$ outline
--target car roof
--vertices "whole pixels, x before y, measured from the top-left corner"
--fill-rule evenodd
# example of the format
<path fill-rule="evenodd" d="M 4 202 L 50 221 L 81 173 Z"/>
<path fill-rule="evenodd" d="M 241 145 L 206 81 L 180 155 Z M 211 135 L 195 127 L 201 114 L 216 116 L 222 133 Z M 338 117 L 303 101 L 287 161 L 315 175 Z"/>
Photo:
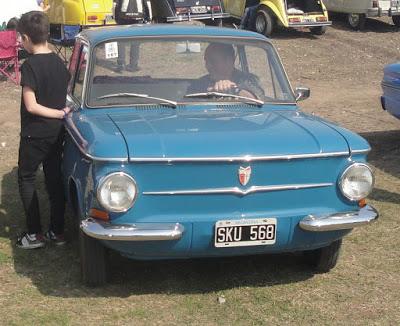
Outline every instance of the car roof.
<path fill-rule="evenodd" d="M 185 36 L 224 37 L 247 38 L 254 38 L 262 40 L 268 40 L 266 37 L 260 34 L 244 30 L 240 30 L 229 28 L 212 27 L 200 25 L 159 24 L 148 24 L 144 25 L 138 24 L 133 25 L 123 25 L 102 27 L 98 27 L 85 30 L 80 33 L 80 37 L 84 39 L 92 45 L 94 45 L 108 40 L 117 38 L 136 37 L 167 36 Z"/>

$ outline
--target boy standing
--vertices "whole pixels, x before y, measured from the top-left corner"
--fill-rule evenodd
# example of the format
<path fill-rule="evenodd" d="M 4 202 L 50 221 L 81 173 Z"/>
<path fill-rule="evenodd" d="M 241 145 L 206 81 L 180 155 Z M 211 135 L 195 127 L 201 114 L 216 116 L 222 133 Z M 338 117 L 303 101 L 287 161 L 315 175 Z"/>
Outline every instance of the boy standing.
<path fill-rule="evenodd" d="M 36 173 L 40 164 L 42 164 L 45 177 L 45 181 L 50 203 L 50 226 L 44 237 L 59 245 L 66 243 L 63 236 L 65 202 L 61 171 L 62 152 L 64 129 L 62 120 L 69 113 L 70 109 L 65 107 L 69 73 L 60 58 L 49 49 L 47 41 L 49 32 L 49 24 L 47 16 L 41 11 L 32 11 L 22 15 L 18 23 L 17 30 L 21 35 L 23 47 L 32 55 L 28 57 L 21 67 L 21 84 L 22 88 L 21 111 L 21 128 L 18 167 L 18 178 L 19 190 L 26 216 L 27 232 L 18 238 L 17 246 L 24 249 L 42 248 L 45 244 L 41 228 L 39 206 L 35 183 Z"/>

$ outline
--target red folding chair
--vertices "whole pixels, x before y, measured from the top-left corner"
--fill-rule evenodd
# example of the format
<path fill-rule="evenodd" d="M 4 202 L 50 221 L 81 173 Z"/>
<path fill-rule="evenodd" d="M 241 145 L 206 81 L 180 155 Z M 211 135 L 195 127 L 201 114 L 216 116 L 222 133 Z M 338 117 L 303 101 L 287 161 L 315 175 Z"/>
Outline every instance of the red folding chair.
<path fill-rule="evenodd" d="M 0 31 L 0 73 L 4 75 L 18 85 L 20 81 L 20 76 L 18 54 L 19 44 L 17 40 L 17 33 L 13 30 L 8 31 Z"/>

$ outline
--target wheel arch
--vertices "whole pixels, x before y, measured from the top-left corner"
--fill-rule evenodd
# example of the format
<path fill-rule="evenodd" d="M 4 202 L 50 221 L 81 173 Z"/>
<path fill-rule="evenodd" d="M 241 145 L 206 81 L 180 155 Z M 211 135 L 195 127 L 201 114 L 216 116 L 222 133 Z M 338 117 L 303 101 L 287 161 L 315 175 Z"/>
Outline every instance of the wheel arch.
<path fill-rule="evenodd" d="M 284 7 L 280 8 L 271 1 L 267 0 L 268 1 L 263 0 L 265 1 L 260 1 L 260 6 L 256 9 L 258 10 L 262 8 L 272 13 L 272 18 L 276 20 L 280 21 L 280 23 L 286 27 L 288 27 L 288 22 L 287 17 L 281 14 L 285 12 L 285 8 Z"/>

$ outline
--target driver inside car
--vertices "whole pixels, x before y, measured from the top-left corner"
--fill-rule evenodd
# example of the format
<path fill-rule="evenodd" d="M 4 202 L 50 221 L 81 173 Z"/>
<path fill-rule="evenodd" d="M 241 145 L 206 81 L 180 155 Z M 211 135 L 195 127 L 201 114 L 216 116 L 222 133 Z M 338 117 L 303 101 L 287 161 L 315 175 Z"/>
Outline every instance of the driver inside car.
<path fill-rule="evenodd" d="M 235 68 L 235 51 L 232 45 L 220 43 L 211 43 L 206 49 L 204 54 L 205 66 L 209 74 L 206 75 L 195 81 L 189 86 L 188 93 L 212 92 L 227 93 L 257 99 L 262 99 L 264 94 L 263 90 L 259 84 L 258 77 L 252 74 L 243 72 Z"/>

